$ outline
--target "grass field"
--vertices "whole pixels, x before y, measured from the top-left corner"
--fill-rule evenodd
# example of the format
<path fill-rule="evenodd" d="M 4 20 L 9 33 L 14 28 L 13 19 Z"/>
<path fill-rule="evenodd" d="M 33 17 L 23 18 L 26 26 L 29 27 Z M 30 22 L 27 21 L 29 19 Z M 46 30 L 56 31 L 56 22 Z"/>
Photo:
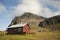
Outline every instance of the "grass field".
<path fill-rule="evenodd" d="M 60 32 L 36 32 L 35 34 L 31 34 L 21 35 L 22 34 L 18 35 L 4 35 L 4 33 L 2 32 L 0 32 L 0 40 L 60 40 Z"/>

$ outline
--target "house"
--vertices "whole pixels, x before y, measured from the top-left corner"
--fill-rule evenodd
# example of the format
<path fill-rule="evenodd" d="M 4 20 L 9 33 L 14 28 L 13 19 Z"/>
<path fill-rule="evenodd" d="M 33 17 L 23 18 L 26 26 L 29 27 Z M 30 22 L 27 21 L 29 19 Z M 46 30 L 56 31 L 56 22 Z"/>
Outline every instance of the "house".
<path fill-rule="evenodd" d="M 7 33 L 10 34 L 16 34 L 25 33 L 29 33 L 30 31 L 30 29 L 29 24 L 15 24 L 17 25 L 13 25 L 7 28 Z"/>

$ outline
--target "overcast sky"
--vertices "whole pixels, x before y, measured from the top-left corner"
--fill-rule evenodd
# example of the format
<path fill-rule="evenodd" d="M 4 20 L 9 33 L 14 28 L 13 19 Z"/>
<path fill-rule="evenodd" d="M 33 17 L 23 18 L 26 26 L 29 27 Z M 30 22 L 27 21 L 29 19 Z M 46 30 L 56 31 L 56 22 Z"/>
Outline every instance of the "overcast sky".
<path fill-rule="evenodd" d="M 7 28 L 11 21 L 15 16 L 19 16 L 23 14 L 25 12 L 30 12 L 37 15 L 47 17 L 48 18 L 56 15 L 60 15 L 60 0 L 0 0 L 0 30 L 5 30 Z"/>

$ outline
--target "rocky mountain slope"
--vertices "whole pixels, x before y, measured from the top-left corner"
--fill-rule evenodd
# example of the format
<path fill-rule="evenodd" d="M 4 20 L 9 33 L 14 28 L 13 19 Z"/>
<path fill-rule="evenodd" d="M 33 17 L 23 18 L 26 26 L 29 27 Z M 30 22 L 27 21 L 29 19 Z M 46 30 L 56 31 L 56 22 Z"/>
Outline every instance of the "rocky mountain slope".
<path fill-rule="evenodd" d="M 60 30 L 60 15 L 59 15 L 52 17 L 48 18 L 41 22 L 40 22 L 39 26 L 42 27 L 44 27 L 53 29 L 57 30 L 56 29 Z"/>
<path fill-rule="evenodd" d="M 27 12 L 25 13 L 20 16 L 18 16 L 14 18 L 9 26 L 14 25 L 20 23 L 27 23 L 31 26 L 29 27 L 33 27 L 31 28 L 36 30 L 37 28 L 38 30 L 38 26 L 39 22 L 43 21 L 44 19 L 45 21 L 45 18 L 41 16 L 38 16 L 29 12 Z"/>

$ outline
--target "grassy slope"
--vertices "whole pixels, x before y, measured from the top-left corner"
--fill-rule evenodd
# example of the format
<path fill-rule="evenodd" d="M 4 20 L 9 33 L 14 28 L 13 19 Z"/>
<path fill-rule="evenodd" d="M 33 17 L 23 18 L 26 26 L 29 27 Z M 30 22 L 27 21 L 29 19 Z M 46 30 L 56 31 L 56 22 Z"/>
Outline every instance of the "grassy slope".
<path fill-rule="evenodd" d="M 48 29 L 53 29 L 60 30 L 60 23 L 59 23 L 52 25 L 48 25 Z"/>
<path fill-rule="evenodd" d="M 36 26 L 33 26 L 31 29 L 31 31 L 35 32 L 35 34 L 31 34 L 21 35 L 4 35 L 4 32 L 0 32 L 0 40 L 60 40 L 60 31 L 56 32 L 58 31 L 54 32 L 50 31 L 51 32 L 36 32 L 34 31 L 38 31 L 40 28 Z M 60 24 L 56 25 L 53 26 L 57 28 L 59 27 L 60 29 Z M 51 27 L 51 26 L 50 25 L 50 27 Z"/>
<path fill-rule="evenodd" d="M 60 40 L 60 32 L 36 32 L 35 34 L 31 34 L 21 35 L 2 35 L 0 32 L 0 40 Z"/>

